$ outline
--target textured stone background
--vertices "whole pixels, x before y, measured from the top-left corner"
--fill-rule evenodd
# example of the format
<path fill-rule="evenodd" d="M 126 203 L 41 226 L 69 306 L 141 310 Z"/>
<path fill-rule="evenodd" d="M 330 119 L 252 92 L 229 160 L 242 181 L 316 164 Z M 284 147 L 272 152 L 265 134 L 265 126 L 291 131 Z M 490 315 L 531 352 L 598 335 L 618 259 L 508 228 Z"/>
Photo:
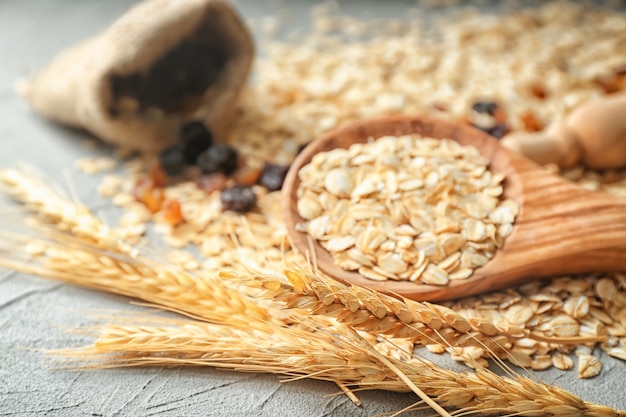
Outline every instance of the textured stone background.
<path fill-rule="evenodd" d="M 338 391 L 332 383 L 313 381 L 280 383 L 278 376 L 236 373 L 203 368 L 167 369 L 128 369 L 97 371 L 70 371 L 61 369 L 39 350 L 81 346 L 91 343 L 91 338 L 65 333 L 63 329 L 92 323 L 86 312 L 96 310 L 118 311 L 141 310 L 126 298 L 90 291 L 0 269 L 0 416 L 249 416 L 369 416 L 396 411 L 416 402 L 415 395 L 380 392 L 359 393 L 364 405 L 358 409 L 344 396 L 327 396 Z M 97 181 L 72 170 L 73 161 L 81 156 L 110 153 L 108 150 L 90 150 L 82 145 L 83 134 L 50 124 L 36 117 L 13 92 L 13 84 L 47 62 L 58 51 L 104 28 L 132 4 L 133 0 L 0 0 L 0 167 L 13 166 L 18 160 L 35 164 L 61 185 L 66 185 L 64 175 L 70 175 L 81 199 L 93 209 L 112 219 L 116 213 L 97 195 Z M 617 408 L 626 408 L 626 391 L 623 386 L 624 364 L 603 356 L 604 371 L 594 380 L 578 381 L 575 372 L 546 371 L 538 373 L 539 378 L 572 391 L 585 399 Z M 412 1 L 354 1 L 341 2 L 346 13 L 374 16 L 401 16 Z M 292 0 L 279 7 L 291 9 L 290 27 L 305 26 L 309 8 L 316 0 Z M 267 1 L 240 0 L 236 2 L 246 18 L 268 15 L 280 10 Z M 432 411 L 417 411 L 404 415 L 419 416 L 433 415 Z M 0 208 L 10 204 L 0 198 Z"/>

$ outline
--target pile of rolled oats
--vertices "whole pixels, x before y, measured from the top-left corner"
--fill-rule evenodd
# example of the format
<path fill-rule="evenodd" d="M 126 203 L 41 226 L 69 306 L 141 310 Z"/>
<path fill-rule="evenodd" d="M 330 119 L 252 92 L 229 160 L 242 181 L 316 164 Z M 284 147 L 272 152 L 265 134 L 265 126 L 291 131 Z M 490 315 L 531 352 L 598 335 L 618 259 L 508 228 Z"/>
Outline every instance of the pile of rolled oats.
<path fill-rule="evenodd" d="M 487 263 L 511 232 L 518 207 L 512 200 L 501 201 L 503 175 L 490 173 L 487 159 L 474 147 L 461 145 L 450 139 L 441 140 L 413 135 L 399 137 L 387 136 L 365 144 L 353 144 L 347 149 L 336 149 L 315 155 L 310 163 L 299 170 L 298 213 L 308 222 L 297 224 L 298 229 L 309 234 L 333 255 L 336 263 L 345 270 L 357 271 L 364 277 L 375 280 L 408 280 L 425 284 L 445 285 L 451 280 L 466 279 L 477 268 Z"/>
<path fill-rule="evenodd" d="M 545 126 L 585 100 L 626 89 L 626 14 L 573 1 L 553 1 L 503 11 L 499 16 L 468 11 L 452 16 L 426 20 L 431 11 L 420 10 L 400 21 L 364 21 L 351 17 L 336 16 L 332 7 L 317 8 L 314 14 L 313 31 L 297 41 L 259 41 L 263 54 L 255 63 L 254 81 L 244 92 L 229 142 L 249 158 L 286 163 L 296 154 L 298 146 L 333 128 L 354 120 L 391 114 L 419 114 L 470 122 L 484 127 L 494 120 L 472 109 L 477 101 L 496 103 L 505 115 L 500 121 L 510 130 L 530 130 Z M 217 193 L 208 194 L 191 183 L 171 184 L 164 189 L 165 198 L 179 200 L 184 221 L 174 225 L 167 223 L 163 213 L 152 214 L 132 197 L 133 184 L 147 170 L 146 162 L 133 162 L 125 176 L 107 177 L 101 190 L 126 212 L 123 228 L 131 234 L 142 235 L 151 221 L 172 248 L 198 249 L 201 266 L 177 252 L 170 259 L 191 268 L 276 271 L 291 261 L 306 262 L 303 257 L 290 249 L 279 208 L 280 194 L 254 186 L 258 199 L 257 209 L 245 214 L 223 212 Z M 607 341 L 597 345 L 616 358 L 626 360 L 626 279 L 624 274 L 592 274 L 563 277 L 494 293 L 484 294 L 444 304 L 465 317 L 481 319 L 498 327 L 514 326 L 552 336 L 607 336 Z M 602 368 L 592 350 L 594 343 L 578 347 L 521 338 L 513 345 L 504 344 L 521 364 L 537 370 L 552 366 L 566 370 L 576 366 L 569 354 L 577 353 L 581 378 L 598 374 Z M 585 187 L 626 197 L 626 171 L 594 172 L 578 167 L 559 174 Z M 446 345 L 430 346 L 434 352 L 454 349 Z M 346 35 L 342 40 L 330 35 L 331 31 Z"/>
<path fill-rule="evenodd" d="M 266 54 L 255 63 L 254 83 L 243 95 L 238 119 L 233 131 L 233 139 L 243 152 L 264 158 L 290 160 L 296 147 L 292 143 L 304 144 L 325 132 L 351 121 L 391 114 L 418 114 L 458 120 L 467 120 L 479 125 L 490 123 L 471 109 L 475 101 L 493 101 L 499 105 L 504 115 L 502 122 L 508 130 L 533 130 L 543 127 L 585 101 L 626 87 L 626 16 L 611 9 L 596 8 L 578 2 L 556 1 L 519 3 L 501 1 L 502 13 L 483 13 L 471 7 L 433 10 L 423 7 L 407 11 L 405 20 L 364 20 L 342 15 L 334 3 L 318 6 L 313 13 L 313 30 L 290 42 L 271 40 L 259 42 L 259 48 Z"/>

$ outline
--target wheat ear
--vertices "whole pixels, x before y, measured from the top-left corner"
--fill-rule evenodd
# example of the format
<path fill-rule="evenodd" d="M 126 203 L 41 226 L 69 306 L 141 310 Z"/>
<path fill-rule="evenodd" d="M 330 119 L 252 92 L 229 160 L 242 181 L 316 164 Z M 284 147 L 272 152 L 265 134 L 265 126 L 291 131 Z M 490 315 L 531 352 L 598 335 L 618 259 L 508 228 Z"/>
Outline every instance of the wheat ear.
<path fill-rule="evenodd" d="M 510 345 L 517 339 L 526 337 L 556 344 L 577 344 L 602 341 L 606 340 L 607 336 L 560 338 L 536 334 L 517 326 L 497 326 L 483 319 L 477 318 L 467 319 L 453 310 L 444 306 L 405 299 L 399 299 L 365 288 L 345 285 L 331 279 L 316 271 L 291 268 L 284 271 L 287 282 L 279 276 L 273 275 L 258 276 L 249 286 L 263 286 L 258 292 L 259 296 L 284 302 L 288 309 L 304 309 L 313 314 L 333 317 L 342 323 L 361 330 L 402 338 L 409 338 L 419 345 L 438 343 L 450 346 L 463 347 L 480 345 L 486 348 L 490 355 L 495 354 L 499 357 L 507 357 L 508 353 L 502 348 Z"/>
<path fill-rule="evenodd" d="M 13 199 L 23 204 L 37 215 L 38 219 L 44 223 L 54 225 L 57 229 L 68 233 L 86 242 L 95 244 L 100 248 L 112 251 L 126 253 L 134 253 L 132 247 L 125 242 L 125 236 L 123 232 L 109 227 L 97 217 L 85 206 L 68 198 L 61 193 L 55 191 L 26 167 L 19 169 L 6 169 L 0 170 L 0 190 Z"/>
<path fill-rule="evenodd" d="M 233 288 L 226 286 L 224 280 L 208 274 L 192 274 L 178 267 L 163 264 L 138 256 L 132 257 L 122 254 L 112 254 L 86 244 L 73 245 L 16 236 L 4 236 L 5 244 L 12 238 L 14 250 L 21 250 L 25 243 L 22 238 L 27 239 L 30 244 L 37 242 L 46 249 L 32 260 L 15 260 L 20 258 L 11 254 L 0 256 L 0 267 L 11 269 L 92 289 L 133 297 L 200 320 L 248 327 L 251 318 L 260 321 L 277 320 L 272 314 L 269 302 L 260 302 Z"/>
<path fill-rule="evenodd" d="M 260 372 L 282 374 L 292 379 L 311 378 L 332 381 L 346 386 L 404 392 L 411 391 L 407 379 L 441 406 L 458 409 L 453 415 L 493 415 L 618 417 L 626 413 L 584 401 L 570 392 L 520 376 L 502 377 L 480 367 L 474 373 L 449 371 L 419 357 L 406 361 L 387 356 L 383 362 L 379 354 L 350 328 L 334 323 L 329 319 L 314 320 L 301 316 L 303 327 L 287 328 L 265 323 L 265 329 L 246 330 L 182 320 L 177 323 L 171 320 L 164 326 L 109 325 L 101 329 L 93 346 L 76 350 L 59 352 L 66 357 L 96 360 L 92 367 L 105 367 L 159 365 L 200 365 L 224 368 L 245 372 Z M 390 363 L 397 373 L 390 370 Z"/>

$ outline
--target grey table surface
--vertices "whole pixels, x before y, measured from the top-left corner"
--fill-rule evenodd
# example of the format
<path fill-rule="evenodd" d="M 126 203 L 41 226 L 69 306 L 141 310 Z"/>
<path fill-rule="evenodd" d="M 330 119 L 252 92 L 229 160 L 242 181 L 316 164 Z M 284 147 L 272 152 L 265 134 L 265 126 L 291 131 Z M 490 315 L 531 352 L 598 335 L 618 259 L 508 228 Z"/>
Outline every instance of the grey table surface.
<path fill-rule="evenodd" d="M 140 310 L 125 298 L 91 291 L 10 271 L 0 270 L 0 416 L 291 416 L 370 416 L 397 411 L 415 402 L 415 395 L 376 391 L 359 393 L 364 405 L 358 409 L 344 396 L 330 396 L 338 391 L 332 383 L 316 381 L 280 382 L 278 376 L 259 374 L 243 374 L 206 368 L 160 369 L 124 369 L 97 371 L 69 371 L 56 368 L 40 350 L 80 346 L 93 342 L 89 337 L 65 333 L 66 328 L 89 324 L 93 320 L 84 312 L 95 309 L 118 311 Z M 110 209 L 97 194 L 97 181 L 72 170 L 73 162 L 81 156 L 110 152 L 110 150 L 93 150 L 82 146 L 83 134 L 48 123 L 34 115 L 14 92 L 13 85 L 17 79 L 27 76 L 50 60 L 59 51 L 107 26 L 133 4 L 133 0 L 0 0 L 0 167 L 13 166 L 19 159 L 36 165 L 60 183 L 70 174 L 81 198 L 93 209 L 106 212 Z M 537 374 L 540 379 L 570 390 L 588 400 L 620 409 L 626 408 L 626 391 L 623 384 L 625 364 L 603 356 L 604 370 L 600 376 L 591 380 L 578 380 L 575 372 L 545 371 Z M 304 26 L 308 10 L 315 0 L 288 2 L 279 7 L 273 2 L 239 0 L 236 5 L 247 18 L 274 15 L 285 8 L 291 11 L 291 27 Z M 342 2 L 345 12 L 373 16 L 402 16 L 413 1 L 370 1 Z M 420 416 L 433 415 L 432 411 L 414 411 L 405 415 Z M 1 199 L 0 208 L 11 204 L 5 199 Z"/>

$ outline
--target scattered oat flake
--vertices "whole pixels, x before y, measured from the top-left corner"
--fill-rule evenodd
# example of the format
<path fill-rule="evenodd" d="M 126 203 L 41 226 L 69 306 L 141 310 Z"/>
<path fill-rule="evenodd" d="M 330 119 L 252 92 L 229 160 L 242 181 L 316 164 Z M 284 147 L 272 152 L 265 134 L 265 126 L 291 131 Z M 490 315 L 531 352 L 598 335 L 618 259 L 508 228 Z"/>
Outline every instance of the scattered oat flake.
<path fill-rule="evenodd" d="M 592 355 L 588 354 L 578 354 L 578 374 L 579 378 L 584 379 L 592 378 L 596 376 L 601 372 L 602 368 L 602 364 L 598 358 Z"/>
<path fill-rule="evenodd" d="M 75 162 L 75 166 L 78 170 L 87 174 L 95 174 L 106 171 L 110 171 L 116 167 L 117 163 L 115 159 L 108 157 L 86 157 L 79 159 Z"/>
<path fill-rule="evenodd" d="M 613 348 L 612 348 L 607 352 L 610 356 L 626 361 L 626 348 L 622 347 L 615 347 Z"/>
<path fill-rule="evenodd" d="M 553 365 L 560 370 L 568 370 L 573 369 L 574 363 L 571 357 L 560 352 L 555 352 L 551 357 Z"/>

